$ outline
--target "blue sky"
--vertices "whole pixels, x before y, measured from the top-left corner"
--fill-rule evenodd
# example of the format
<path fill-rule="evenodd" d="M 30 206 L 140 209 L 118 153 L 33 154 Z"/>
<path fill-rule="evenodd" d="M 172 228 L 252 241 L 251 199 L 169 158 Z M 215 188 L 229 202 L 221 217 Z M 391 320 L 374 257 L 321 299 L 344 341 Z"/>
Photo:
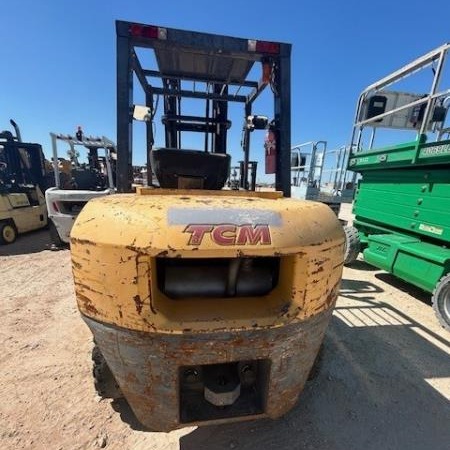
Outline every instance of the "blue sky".
<path fill-rule="evenodd" d="M 115 20 L 120 19 L 185 29 L 292 43 L 292 143 L 324 139 L 333 147 L 348 143 L 357 95 L 365 86 L 429 50 L 450 40 L 450 31 L 447 20 L 450 15 L 449 0 L 413 1 L 381 0 L 374 2 L 352 0 L 280 1 L 247 2 L 231 0 L 225 2 L 205 1 L 159 1 L 115 0 L 105 1 L 20 0 L 2 3 L 0 93 L 0 129 L 9 128 L 9 118 L 13 118 L 20 124 L 24 139 L 42 144 L 46 153 L 50 151 L 49 131 L 73 133 L 77 125 L 82 125 L 86 132 L 116 139 L 115 56 Z M 229 146 L 234 159 L 240 158 L 239 141 L 242 117 L 235 115 L 233 136 L 238 140 Z M 145 151 L 138 128 L 135 149 L 135 163 L 144 163 Z M 252 157 L 262 161 L 262 133 L 253 142 Z"/>

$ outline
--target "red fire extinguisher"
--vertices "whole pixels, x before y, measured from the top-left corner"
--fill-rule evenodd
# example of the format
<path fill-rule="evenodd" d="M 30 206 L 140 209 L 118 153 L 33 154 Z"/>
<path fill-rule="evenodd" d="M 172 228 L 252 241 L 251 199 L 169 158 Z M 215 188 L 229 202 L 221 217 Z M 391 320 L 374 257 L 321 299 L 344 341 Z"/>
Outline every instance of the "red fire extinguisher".
<path fill-rule="evenodd" d="M 266 134 L 264 142 L 265 152 L 265 174 L 272 174 L 276 173 L 276 154 L 277 150 L 276 143 L 276 135 L 275 130 L 269 129 Z"/>

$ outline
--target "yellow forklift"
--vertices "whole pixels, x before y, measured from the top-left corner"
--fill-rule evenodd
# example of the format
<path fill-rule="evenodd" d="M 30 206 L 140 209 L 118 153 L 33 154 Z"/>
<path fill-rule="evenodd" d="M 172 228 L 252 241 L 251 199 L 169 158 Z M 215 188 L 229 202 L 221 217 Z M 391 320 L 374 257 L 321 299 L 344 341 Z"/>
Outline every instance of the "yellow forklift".
<path fill-rule="evenodd" d="M 15 135 L 9 131 L 0 132 L 0 244 L 9 244 L 15 241 L 19 234 L 45 227 L 48 220 L 44 194 L 45 190 L 48 185 L 48 178 L 45 167 L 45 159 L 40 145 L 35 143 L 26 143 L 22 142 L 19 128 L 15 122 L 11 119 L 10 124 L 15 128 Z"/>
<path fill-rule="evenodd" d="M 71 252 L 76 298 L 81 315 L 94 336 L 94 374 L 98 395 L 111 398 L 124 397 L 140 422 L 150 430 L 167 431 L 186 426 L 280 417 L 295 405 L 318 354 L 339 291 L 344 255 L 344 232 L 335 214 L 325 204 L 290 199 L 290 44 L 237 38 L 117 21 L 117 193 L 89 201 L 81 211 L 71 231 Z M 231 102 L 243 104 L 242 139 L 242 188 L 224 190 L 230 171 L 230 154 L 228 106 Z M 251 135 L 261 130 L 267 132 L 265 149 L 266 173 L 275 174 L 276 191 L 260 193 L 249 179 Z M 148 162 L 148 187 L 131 188 L 133 116 L 146 122 Z M 255 101 L 266 88 L 274 96 L 271 118 L 251 112 Z M 133 105 L 133 84 L 136 79 L 143 90 L 146 106 Z M 188 133 L 200 133 L 203 148 L 192 149 L 183 142 Z M 155 146 L 153 133 L 157 122 L 163 127 L 164 147 Z M 192 115 L 188 99 L 202 100 L 204 114 Z M 157 67 L 143 68 L 141 61 L 156 61 Z M 152 187 L 152 172 L 156 175 L 159 187 Z M 145 52 L 154 54 L 154 58 L 144 57 Z"/>

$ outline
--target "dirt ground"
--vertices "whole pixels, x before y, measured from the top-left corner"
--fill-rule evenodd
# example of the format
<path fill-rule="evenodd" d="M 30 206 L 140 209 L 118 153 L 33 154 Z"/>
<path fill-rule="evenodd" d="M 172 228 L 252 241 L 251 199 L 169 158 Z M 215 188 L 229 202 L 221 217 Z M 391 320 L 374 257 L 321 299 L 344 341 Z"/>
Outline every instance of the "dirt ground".
<path fill-rule="evenodd" d="M 75 305 L 68 251 L 52 252 L 47 249 L 48 239 L 46 230 L 22 236 L 14 245 L 0 247 L 0 303 L 2 351 L 0 357 L 0 449 L 168 449 L 193 450 L 238 449 L 248 450 L 285 449 L 446 450 L 450 449 L 450 334 L 440 327 L 429 304 L 429 296 L 360 261 L 352 268 L 345 268 L 340 296 L 325 342 L 324 361 L 318 377 L 308 384 L 294 410 L 278 421 L 265 420 L 231 425 L 184 429 L 169 433 L 153 433 L 142 430 L 127 405 L 99 399 L 95 394 L 91 376 L 90 353 L 92 344 L 90 333 L 80 318 Z"/>

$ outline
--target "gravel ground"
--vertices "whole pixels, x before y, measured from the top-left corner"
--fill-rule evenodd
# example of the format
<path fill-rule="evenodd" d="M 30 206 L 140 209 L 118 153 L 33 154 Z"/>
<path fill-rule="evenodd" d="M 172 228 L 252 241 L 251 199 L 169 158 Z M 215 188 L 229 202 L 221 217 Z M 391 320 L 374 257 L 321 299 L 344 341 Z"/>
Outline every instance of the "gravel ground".
<path fill-rule="evenodd" d="M 345 268 L 340 296 L 325 342 L 324 360 L 318 377 L 308 384 L 296 408 L 279 421 L 264 420 L 231 425 L 184 429 L 169 433 L 153 433 L 142 430 L 126 405 L 96 398 L 90 371 L 91 335 L 78 314 L 75 304 L 68 251 L 52 252 L 48 250 L 48 236 L 45 230 L 22 236 L 14 245 L 0 247 L 0 303 L 2 350 L 0 357 L 0 449 L 74 449 L 97 448 L 120 449 L 180 449 L 184 450 L 243 449 L 254 450 L 277 449 L 366 449 L 448 450 L 450 446 L 450 334 L 440 327 L 429 303 L 429 295 L 359 261 L 351 268 Z"/>

